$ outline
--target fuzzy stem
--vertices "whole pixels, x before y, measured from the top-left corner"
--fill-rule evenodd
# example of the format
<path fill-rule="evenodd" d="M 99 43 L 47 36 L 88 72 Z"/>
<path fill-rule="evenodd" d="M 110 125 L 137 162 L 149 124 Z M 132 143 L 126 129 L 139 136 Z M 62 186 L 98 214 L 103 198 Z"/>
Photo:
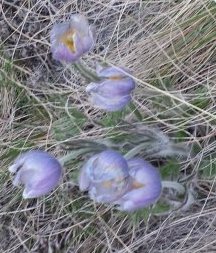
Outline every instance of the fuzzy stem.
<path fill-rule="evenodd" d="M 60 164 L 63 166 L 70 161 L 76 159 L 76 157 L 82 154 L 86 153 L 91 152 L 92 149 L 88 148 L 85 148 L 80 150 L 74 151 L 73 151 L 70 153 L 66 154 L 66 155 L 61 157 L 59 160 Z"/>
<path fill-rule="evenodd" d="M 68 153 L 60 158 L 59 159 L 60 164 L 63 166 L 72 160 L 76 159 L 77 157 L 78 156 L 89 153 L 94 153 L 98 152 L 97 153 L 102 151 L 106 149 L 106 146 L 100 145 L 94 147 L 91 145 L 85 147 L 84 148 L 72 151 Z M 96 143 L 95 144 L 96 146 Z"/>
<path fill-rule="evenodd" d="M 151 156 L 151 152 L 153 154 L 157 152 L 158 152 L 158 148 L 160 151 L 160 149 L 157 144 L 158 143 L 151 143 L 148 141 L 149 142 L 144 142 L 135 147 L 126 153 L 124 156 L 126 159 L 130 159 L 134 157 L 140 153 L 141 151 L 144 152 L 149 155 L 150 154 Z"/>
<path fill-rule="evenodd" d="M 79 71 L 81 75 L 87 79 L 89 81 L 94 81 L 92 82 L 99 81 L 100 81 L 100 79 L 97 75 L 95 71 L 91 70 L 80 62 L 77 62 L 73 64 L 75 68 Z"/>
<path fill-rule="evenodd" d="M 180 193 L 178 194 L 183 194 L 185 193 L 185 189 L 183 185 L 175 181 L 162 181 L 162 188 L 170 188 L 174 189 Z"/>

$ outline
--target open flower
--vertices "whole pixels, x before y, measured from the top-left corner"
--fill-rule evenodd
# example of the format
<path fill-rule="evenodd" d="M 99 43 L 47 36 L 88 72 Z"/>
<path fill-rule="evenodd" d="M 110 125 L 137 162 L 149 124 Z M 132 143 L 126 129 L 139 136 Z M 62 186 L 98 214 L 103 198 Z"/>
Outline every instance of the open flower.
<path fill-rule="evenodd" d="M 127 191 L 129 184 L 129 175 L 128 166 L 126 160 L 117 152 L 110 150 L 106 150 L 94 156 L 88 160 L 81 170 L 79 180 L 79 184 L 80 190 L 84 191 L 88 191 L 91 199 L 95 200 L 96 202 L 105 203 L 109 203 L 115 201 Z"/>
<path fill-rule="evenodd" d="M 50 35 L 51 45 L 51 49 L 53 58 L 59 61 L 68 63 L 72 63 L 76 61 L 84 54 L 89 51 L 94 44 L 94 40 L 93 29 L 89 24 L 87 19 L 82 15 L 78 14 L 74 14 L 69 21 L 63 23 L 55 24 L 52 29 Z"/>
<path fill-rule="evenodd" d="M 161 193 L 161 179 L 158 170 L 148 162 L 138 158 L 131 159 L 127 161 L 122 155 L 117 152 L 111 150 L 107 150 L 95 155 L 87 161 L 81 170 L 79 181 L 79 186 L 82 191 L 88 191 L 90 198 L 100 203 L 110 203 L 118 206 L 118 209 L 126 211 L 133 211 L 147 206 L 155 202 L 159 197 Z"/>
<path fill-rule="evenodd" d="M 135 83 L 133 79 L 126 74 L 129 72 L 122 68 L 108 67 L 102 68 L 104 67 L 98 66 L 97 73 L 101 80 L 102 81 L 90 83 L 86 89 L 90 96 L 90 101 L 94 106 L 107 111 L 116 111 L 121 109 L 127 105 L 131 100 L 131 92 L 135 87 Z"/>
<path fill-rule="evenodd" d="M 9 168 L 9 171 L 14 174 L 15 174 L 13 182 L 14 185 L 17 186 L 20 184 L 24 185 L 23 198 L 27 199 L 28 198 L 35 198 L 47 194 L 57 186 L 61 177 L 62 172 L 62 168 L 58 160 L 46 152 L 37 150 L 32 150 L 34 151 L 29 151 L 24 153 L 19 156 Z"/>

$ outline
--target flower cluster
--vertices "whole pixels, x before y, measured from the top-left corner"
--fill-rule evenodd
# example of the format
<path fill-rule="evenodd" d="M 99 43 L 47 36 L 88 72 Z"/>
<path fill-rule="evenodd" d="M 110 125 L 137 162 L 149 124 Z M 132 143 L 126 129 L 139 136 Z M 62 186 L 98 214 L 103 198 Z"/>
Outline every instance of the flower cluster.
<path fill-rule="evenodd" d="M 161 180 L 160 175 L 157 169 L 149 163 L 139 158 L 130 159 L 127 161 L 122 155 L 115 151 L 107 150 L 94 156 L 88 160 L 81 170 L 79 181 L 80 191 L 88 191 L 90 198 L 100 203 L 110 203 L 118 205 L 118 209 L 126 211 L 133 211 L 147 206 L 155 202 L 159 197 L 161 193 Z"/>
<path fill-rule="evenodd" d="M 92 156 L 81 169 L 79 179 L 79 187 L 81 191 L 88 191 L 90 198 L 96 202 L 117 205 L 119 210 L 133 211 L 147 206 L 155 202 L 159 197 L 161 193 L 161 179 L 158 170 L 148 162 L 140 158 L 126 159 L 118 152 L 111 150 L 106 150 L 98 154 Z M 14 175 L 13 186 L 24 185 L 23 198 L 36 198 L 47 194 L 57 187 L 61 179 L 63 170 L 61 165 L 58 160 L 46 152 L 37 150 L 22 153 L 8 169 Z M 86 90 L 90 98 L 91 104 L 98 108 L 108 111 L 115 111 L 120 110 L 126 106 L 131 100 L 131 94 L 135 87 L 135 83 L 128 70 L 121 67 L 100 66 L 98 63 L 95 76 L 88 72 L 88 77 L 97 76 L 93 81 L 87 85 Z M 54 59 L 64 63 L 70 63 L 77 64 L 78 60 L 93 47 L 95 39 L 94 30 L 85 17 L 79 14 L 71 15 L 71 20 L 54 25 L 51 31 L 51 50 Z M 86 71 L 81 69 L 84 76 Z"/>
<path fill-rule="evenodd" d="M 139 158 L 135 158 L 127 160 L 118 152 L 111 150 L 106 150 L 90 158 L 81 170 L 79 178 L 79 186 L 81 191 L 88 191 L 90 198 L 99 203 L 108 203 L 118 205 L 118 210 L 133 211 L 145 207 L 155 202 L 159 197 L 161 193 L 161 180 L 160 175 L 157 169 L 149 163 Z M 24 184 L 23 199 L 40 197 L 47 194 L 55 188 L 56 188 L 62 175 L 62 168 L 57 159 L 43 151 L 33 150 L 20 155 L 9 168 L 9 171 L 14 174 L 14 178 L 13 182 L 14 186 L 18 186 L 20 184 Z"/>
<path fill-rule="evenodd" d="M 56 24 L 52 28 L 50 37 L 51 43 L 51 48 L 52 54 L 54 59 L 64 63 L 74 63 L 76 62 L 93 47 L 95 41 L 94 28 L 90 26 L 86 18 L 79 14 L 71 15 L 71 19 L 67 22 Z M 126 106 L 130 102 L 131 98 L 131 93 L 135 87 L 135 83 L 133 79 L 128 75 L 128 71 L 123 68 L 111 67 L 98 67 L 96 72 L 97 80 L 89 84 L 86 89 L 90 96 L 90 101 L 92 105 L 98 108 L 102 109 L 106 111 L 115 111 L 120 110 Z M 83 74 L 87 74 L 88 70 L 85 70 Z"/>

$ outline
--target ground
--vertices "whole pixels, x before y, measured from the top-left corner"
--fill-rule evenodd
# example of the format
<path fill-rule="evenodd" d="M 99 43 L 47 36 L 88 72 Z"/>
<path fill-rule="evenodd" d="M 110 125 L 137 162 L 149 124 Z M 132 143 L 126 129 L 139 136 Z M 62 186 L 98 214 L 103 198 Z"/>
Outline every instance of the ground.
<path fill-rule="evenodd" d="M 1 0 L 0 25 L 1 29 L 0 40 L 1 44 L 0 51 L 0 158 L 0 252 L 30 252 L 34 253 L 59 252 L 76 253 L 109 252 L 123 253 L 162 252 L 216 252 L 215 190 L 216 160 L 215 147 L 216 143 L 215 134 L 216 115 L 215 110 L 216 74 L 216 35 L 215 31 L 216 19 L 216 3 L 212 0 L 175 1 L 131 0 L 126 1 L 90 0 L 69 1 Z M 149 139 L 146 146 L 142 146 L 137 155 L 141 156 L 159 168 L 164 180 L 178 181 L 187 189 L 185 196 L 177 196 L 176 192 L 164 190 L 162 198 L 169 197 L 169 206 L 159 206 L 134 213 L 121 212 L 112 207 L 95 203 L 89 199 L 86 193 L 81 193 L 77 185 L 77 176 L 83 163 L 91 154 L 108 146 L 126 154 L 144 141 L 147 135 Z M 129 67 L 136 84 L 136 88 L 133 94 L 133 106 L 117 113 L 106 113 L 91 106 L 85 92 L 86 80 L 71 66 L 64 65 L 52 59 L 49 37 L 50 29 L 55 22 L 61 22 L 69 18 L 72 13 L 82 13 L 87 17 L 91 25 L 95 26 L 96 36 L 96 44 L 90 53 L 81 59 L 89 67 L 95 68 L 97 62 L 105 62 L 110 65 Z M 40 148 L 48 151 L 60 159 L 65 159 L 64 176 L 59 187 L 48 196 L 31 200 L 22 200 L 22 188 L 13 187 L 8 167 L 20 152 L 35 148 Z M 165 138 L 169 138 L 168 145 L 159 145 Z"/>

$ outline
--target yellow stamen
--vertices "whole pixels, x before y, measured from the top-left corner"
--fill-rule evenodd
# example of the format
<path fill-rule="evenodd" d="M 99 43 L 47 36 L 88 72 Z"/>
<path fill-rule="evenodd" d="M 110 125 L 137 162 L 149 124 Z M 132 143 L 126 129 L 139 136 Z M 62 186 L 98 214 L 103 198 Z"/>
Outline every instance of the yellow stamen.
<path fill-rule="evenodd" d="M 109 179 L 108 181 L 105 181 L 101 184 L 106 188 L 111 188 L 112 187 L 112 183 Z"/>
<path fill-rule="evenodd" d="M 141 183 L 135 180 L 132 182 L 132 188 L 136 188 L 135 189 L 139 188 L 144 187 L 144 184 Z"/>
<path fill-rule="evenodd" d="M 60 40 L 63 44 L 65 44 L 67 48 L 69 48 L 71 52 L 75 53 L 76 51 L 76 46 L 74 40 L 76 35 L 74 30 L 73 29 L 69 29 L 71 30 L 66 31 L 63 35 Z"/>
<path fill-rule="evenodd" d="M 109 79 L 115 81 L 116 80 L 117 81 L 122 79 L 122 76 L 118 75 L 114 76 L 112 76 L 107 79 Z"/>

